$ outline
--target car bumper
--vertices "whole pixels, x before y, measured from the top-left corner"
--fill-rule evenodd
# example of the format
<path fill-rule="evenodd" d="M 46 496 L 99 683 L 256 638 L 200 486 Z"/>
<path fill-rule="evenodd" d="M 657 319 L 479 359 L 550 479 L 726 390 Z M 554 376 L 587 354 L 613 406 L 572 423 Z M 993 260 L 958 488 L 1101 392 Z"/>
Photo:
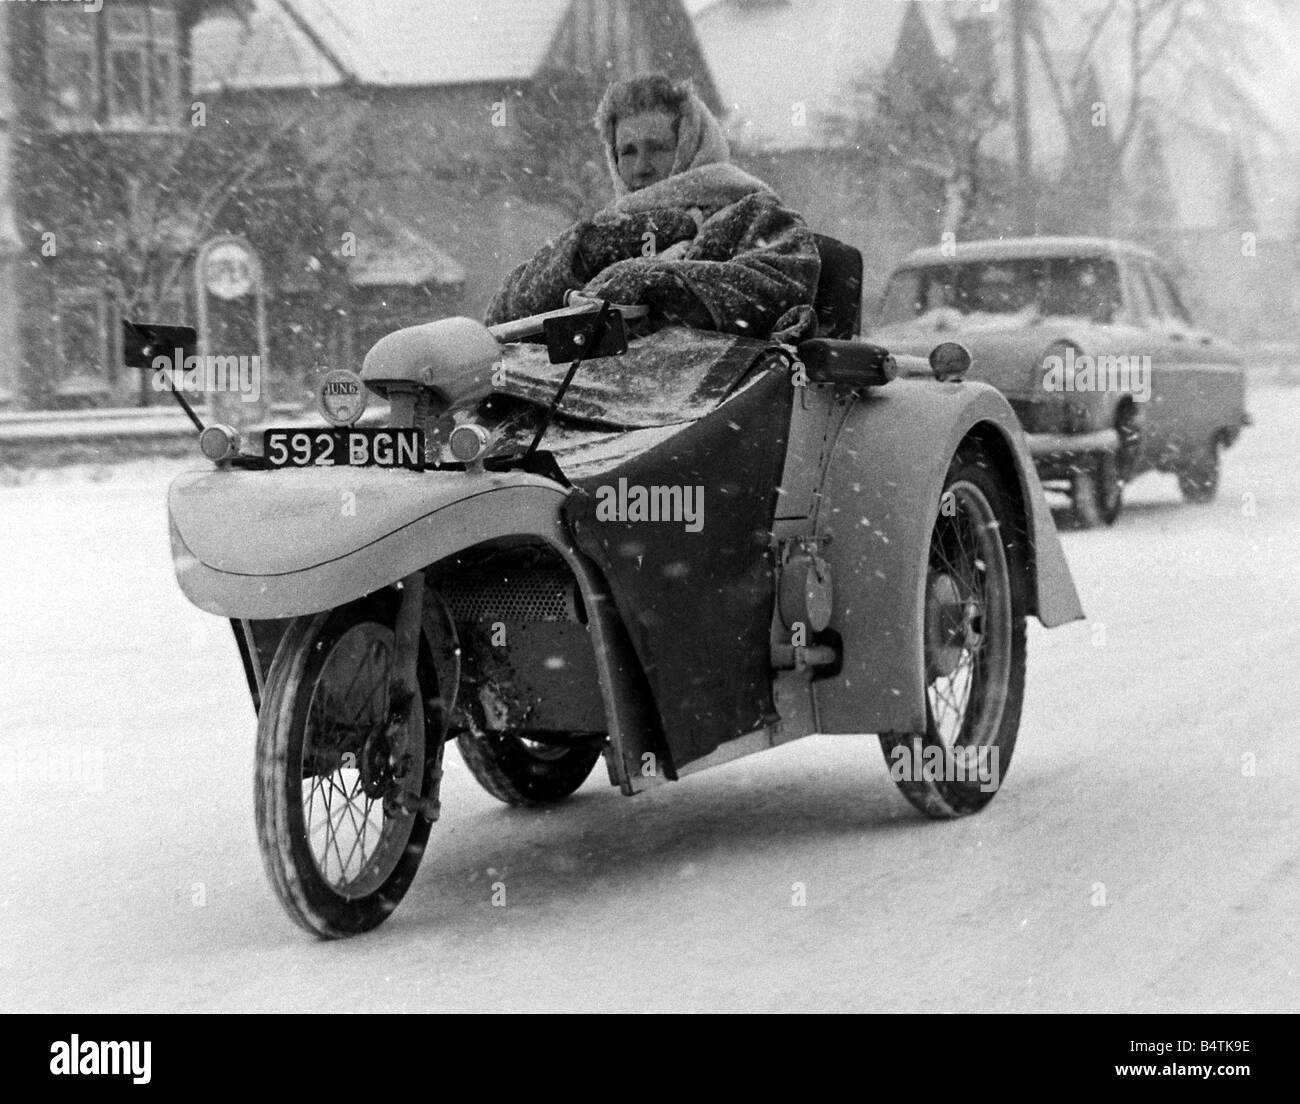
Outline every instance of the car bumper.
<path fill-rule="evenodd" d="M 1115 429 L 1108 428 L 1087 433 L 1071 434 L 1029 433 L 1025 435 L 1030 454 L 1035 458 L 1062 457 L 1118 451 L 1120 446 L 1119 435 Z"/>

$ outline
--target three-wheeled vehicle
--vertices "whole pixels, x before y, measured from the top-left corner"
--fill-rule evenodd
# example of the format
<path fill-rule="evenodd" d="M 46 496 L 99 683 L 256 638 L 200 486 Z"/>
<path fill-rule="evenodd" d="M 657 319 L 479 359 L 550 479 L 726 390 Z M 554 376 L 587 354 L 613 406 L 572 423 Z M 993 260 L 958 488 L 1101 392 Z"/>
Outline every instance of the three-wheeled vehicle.
<path fill-rule="evenodd" d="M 229 426 L 206 426 L 199 444 L 216 467 L 179 476 L 169 491 L 170 533 L 179 586 L 194 605 L 232 621 L 258 718 L 255 815 L 263 859 L 275 892 L 293 920 L 320 937 L 352 936 L 381 924 L 409 888 L 439 813 L 444 747 L 454 740 L 475 779 L 508 804 L 551 804 L 573 794 L 603 756 L 610 781 L 625 795 L 812 734 L 877 734 L 902 794 L 926 815 L 946 818 L 978 811 L 997 791 L 1016 741 L 1025 680 L 1027 615 L 1053 627 L 1083 616 L 1018 420 L 995 388 L 961 380 L 970 355 L 949 343 L 930 355 L 931 380 L 908 379 L 887 351 L 856 339 L 862 261 L 857 251 L 819 236 L 824 263 L 816 307 L 822 335 L 795 346 L 653 323 L 644 308 L 587 302 L 490 329 L 468 318 L 448 318 L 385 336 L 367 355 L 360 380 L 391 409 L 386 426 L 356 424 L 358 383 L 344 377 L 322 403 L 336 426 L 265 431 L 262 453 L 246 452 Z M 128 324 L 132 363 L 150 364 L 160 329 Z"/>

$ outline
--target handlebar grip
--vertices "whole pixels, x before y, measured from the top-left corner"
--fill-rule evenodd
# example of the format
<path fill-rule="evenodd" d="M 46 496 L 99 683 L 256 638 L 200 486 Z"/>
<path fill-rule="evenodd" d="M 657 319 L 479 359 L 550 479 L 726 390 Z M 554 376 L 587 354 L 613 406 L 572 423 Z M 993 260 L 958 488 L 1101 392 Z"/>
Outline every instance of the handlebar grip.
<path fill-rule="evenodd" d="M 559 309 L 488 327 L 493 336 L 501 343 L 508 343 L 530 337 L 538 336 L 543 333 L 543 323 L 547 318 L 569 316 L 589 312 L 601 305 L 601 301 L 570 292 L 566 294 L 566 301 L 571 297 L 577 301 Z M 611 308 L 620 313 L 626 321 L 646 317 L 651 309 L 644 305 L 611 304 Z"/>

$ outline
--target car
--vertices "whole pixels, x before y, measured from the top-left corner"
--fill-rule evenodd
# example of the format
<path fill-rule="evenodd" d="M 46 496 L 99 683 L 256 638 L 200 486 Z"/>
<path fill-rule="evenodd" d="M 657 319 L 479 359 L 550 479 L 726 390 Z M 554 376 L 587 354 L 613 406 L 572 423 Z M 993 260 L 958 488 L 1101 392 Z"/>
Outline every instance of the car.
<path fill-rule="evenodd" d="M 1124 485 L 1146 471 L 1174 472 L 1185 500 L 1202 504 L 1216 497 L 1222 453 L 1248 424 L 1242 358 L 1230 344 L 1195 324 L 1167 267 L 1151 252 L 1131 243 L 1097 238 L 1030 237 L 965 242 L 915 251 L 896 266 L 886 285 L 870 339 L 900 353 L 921 352 L 941 340 L 961 341 L 973 355 L 972 377 L 996 386 L 1016 410 L 1043 483 L 1066 489 L 1081 525 L 1112 524 L 1121 512 Z"/>
<path fill-rule="evenodd" d="M 892 780 L 929 817 L 958 817 L 982 810 L 1000 789 L 1017 739 L 1026 675 L 1026 618 L 1057 627 L 1083 616 L 1050 512 L 1012 410 L 994 387 L 962 379 L 970 357 L 958 344 L 940 345 L 927 366 L 855 338 L 863 263 L 856 249 L 819 238 L 824 266 L 815 305 L 822 334 L 792 348 L 760 339 L 648 322 L 646 306 L 586 302 L 490 328 L 468 318 L 443 319 L 386 335 L 369 351 L 358 378 L 331 371 L 320 395 L 329 426 L 265 430 L 260 453 L 229 426 L 206 425 L 199 440 L 210 466 L 177 477 L 168 496 L 175 577 L 188 600 L 231 623 L 258 719 L 255 791 L 258 838 L 268 878 L 289 917 L 322 939 L 357 935 L 385 921 L 409 887 L 441 813 L 444 747 L 454 742 L 474 779 L 508 805 L 548 806 L 570 797 L 603 758 L 610 782 L 627 796 L 814 733 L 878 737 Z M 128 324 L 128 363 L 149 367 L 155 347 L 186 349 L 194 331 Z M 386 427 L 357 424 L 367 392 L 390 404 Z"/>

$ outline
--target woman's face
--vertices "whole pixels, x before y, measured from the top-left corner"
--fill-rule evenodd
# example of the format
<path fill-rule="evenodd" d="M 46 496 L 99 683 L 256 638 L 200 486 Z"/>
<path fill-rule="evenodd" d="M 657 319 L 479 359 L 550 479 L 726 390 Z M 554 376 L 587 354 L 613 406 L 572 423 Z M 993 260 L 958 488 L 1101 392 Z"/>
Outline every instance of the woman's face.
<path fill-rule="evenodd" d="M 617 169 L 624 184 L 630 191 L 635 191 L 667 178 L 671 173 L 677 146 L 675 117 L 667 112 L 651 111 L 618 119 L 615 128 L 615 148 Z"/>

